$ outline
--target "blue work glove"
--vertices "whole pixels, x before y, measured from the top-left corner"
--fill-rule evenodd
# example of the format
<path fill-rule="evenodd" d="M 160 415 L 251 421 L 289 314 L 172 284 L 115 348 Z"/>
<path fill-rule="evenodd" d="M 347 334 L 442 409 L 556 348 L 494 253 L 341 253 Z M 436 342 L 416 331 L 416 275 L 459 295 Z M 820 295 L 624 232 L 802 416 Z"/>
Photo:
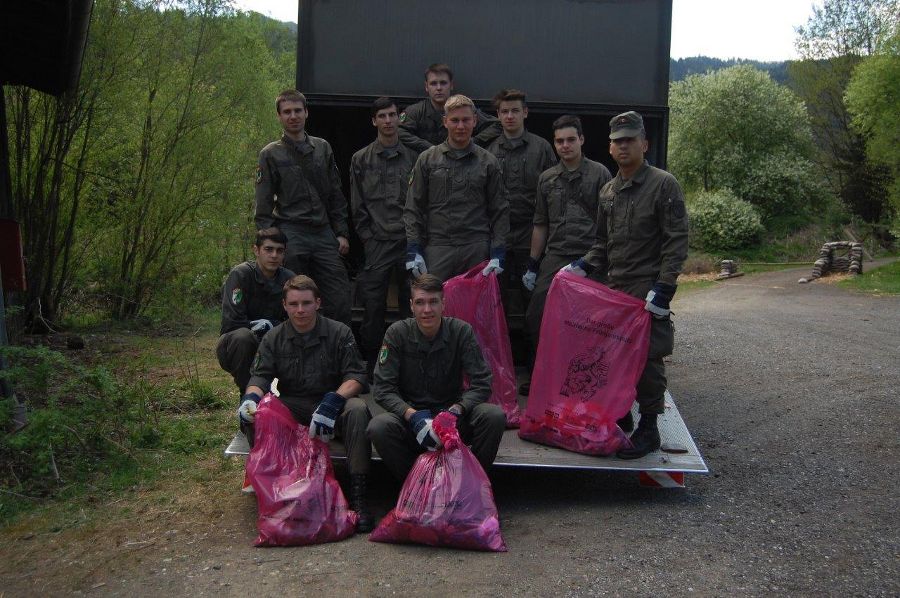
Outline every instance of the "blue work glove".
<path fill-rule="evenodd" d="M 593 267 L 582 258 L 580 258 L 560 269 L 561 272 L 568 272 L 578 276 L 585 277 L 593 271 Z"/>
<path fill-rule="evenodd" d="M 250 330 L 254 333 L 257 338 L 264 336 L 267 331 L 272 329 L 274 326 L 273 322 L 267 319 L 258 319 L 256 320 L 250 321 Z"/>
<path fill-rule="evenodd" d="M 408 243 L 406 253 L 405 269 L 408 270 L 413 278 L 417 278 L 423 274 L 427 273 L 427 268 L 422 253 L 423 253 L 421 247 L 416 243 Z"/>
<path fill-rule="evenodd" d="M 346 399 L 337 393 L 333 392 L 328 392 L 324 396 L 313 413 L 309 429 L 309 435 L 312 439 L 317 437 L 326 442 L 330 441 L 334 436 L 335 423 L 337 418 L 343 410 Z"/>
<path fill-rule="evenodd" d="M 432 427 L 433 419 L 430 410 L 418 410 L 412 414 L 408 422 L 411 429 L 417 442 L 421 447 L 430 451 L 434 451 L 442 446 L 440 440 Z"/>
<path fill-rule="evenodd" d="M 253 424 L 255 420 L 255 415 L 258 405 L 262 398 L 256 393 L 247 393 L 242 396 L 240 406 L 237 413 L 239 417 L 239 423 L 249 424 Z"/>
<path fill-rule="evenodd" d="M 522 277 L 522 285 L 529 291 L 533 291 L 536 285 L 536 281 L 539 268 L 539 263 L 535 258 L 529 257 L 527 263 L 527 271 Z"/>
<path fill-rule="evenodd" d="M 646 296 L 645 309 L 651 313 L 655 319 L 663 319 L 670 316 L 670 303 L 677 289 L 677 285 L 670 285 L 666 283 L 656 282 L 653 287 Z"/>
<path fill-rule="evenodd" d="M 491 272 L 495 272 L 498 275 L 503 272 L 505 261 L 505 247 L 499 247 L 491 250 L 491 255 L 487 266 L 482 271 L 482 276 L 488 276 Z"/>

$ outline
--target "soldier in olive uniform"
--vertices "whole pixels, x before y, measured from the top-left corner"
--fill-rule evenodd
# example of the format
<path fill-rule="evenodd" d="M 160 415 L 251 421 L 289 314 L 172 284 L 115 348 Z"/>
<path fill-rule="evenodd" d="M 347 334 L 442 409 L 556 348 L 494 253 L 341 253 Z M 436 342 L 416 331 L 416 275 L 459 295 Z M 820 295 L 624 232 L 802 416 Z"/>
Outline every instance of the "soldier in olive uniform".
<path fill-rule="evenodd" d="M 406 108 L 400 116 L 400 140 L 406 145 L 419 152 L 444 142 L 447 138 L 447 130 L 443 123 L 446 102 L 453 93 L 453 74 L 448 65 L 437 63 L 429 66 L 425 73 L 425 90 L 428 97 Z M 475 127 L 475 142 L 484 147 L 501 133 L 500 125 L 496 119 L 475 108 L 477 120 Z"/>
<path fill-rule="evenodd" d="M 641 420 L 631 439 L 633 447 L 619 452 L 618 457 L 629 459 L 639 458 L 661 447 L 656 417 L 664 411 L 664 394 L 667 384 L 663 359 L 672 353 L 674 342 L 674 328 L 670 318 L 670 302 L 675 293 L 677 280 L 688 252 L 688 221 L 682 191 L 676 179 L 669 173 L 649 165 L 644 158 L 648 145 L 642 117 L 633 110 L 612 118 L 609 151 L 619 167 L 617 175 L 600 190 L 597 237 L 590 252 L 564 269 L 583 276 L 589 275 L 613 288 L 645 300 L 645 307 L 652 315 L 648 360 L 636 387 Z"/>
<path fill-rule="evenodd" d="M 260 340 L 266 332 L 286 318 L 282 303 L 282 287 L 295 274 L 283 267 L 286 242 L 286 236 L 275 227 L 258 231 L 252 249 L 257 259 L 236 265 L 229 273 L 222 290 L 222 314 L 220 336 L 216 349 L 218 361 L 223 370 L 231 374 L 242 395 L 250 378 L 250 368 Z"/>
<path fill-rule="evenodd" d="M 395 102 L 391 98 L 382 97 L 375 100 L 371 108 L 372 122 L 377 130 L 377 140 L 353 154 L 351 161 L 351 199 L 356 230 L 365 248 L 365 266 L 356 279 L 356 290 L 362 298 L 365 312 L 360 331 L 360 345 L 371 377 L 377 353 L 385 330 L 384 323 L 389 285 L 393 275 L 397 282 L 398 305 L 401 318 L 409 317 L 409 290 L 405 270 L 406 238 L 402 218 L 410 172 L 419 154 L 400 143 L 398 135 L 398 112 Z"/>
<path fill-rule="evenodd" d="M 444 123 L 450 134 L 446 141 L 425 151 L 419 156 L 412 173 L 403 216 L 407 241 L 406 268 L 416 277 L 427 271 L 445 280 L 459 274 L 490 257 L 490 262 L 484 270 L 485 275 L 492 271 L 502 274 L 506 242 L 509 230 L 509 207 L 503 190 L 500 164 L 495 156 L 471 141 L 476 118 L 474 103 L 465 96 L 456 95 L 447 100 Z"/>
<path fill-rule="evenodd" d="M 306 96 L 294 90 L 285 90 L 276 98 L 276 110 L 283 129 L 282 138 L 265 146 L 260 152 L 256 178 L 255 218 L 258 228 L 277 226 L 288 236 L 288 252 L 285 259 L 286 266 L 295 272 L 309 274 L 318 280 L 324 297 L 323 310 L 330 317 L 349 325 L 351 321 L 350 286 L 346 270 L 340 256 L 349 252 L 347 212 L 347 203 L 341 188 L 340 178 L 331 147 L 327 141 L 307 134 L 304 127 L 308 114 Z"/>
<path fill-rule="evenodd" d="M 494 104 L 504 133 L 485 148 L 499 159 L 503 175 L 503 187 L 509 203 L 510 229 L 506 244 L 507 248 L 505 270 L 501 280 L 501 289 L 504 294 L 504 306 L 506 313 L 511 314 L 508 292 L 511 288 L 510 281 L 514 281 L 514 288 L 518 289 L 521 276 L 525 274 L 529 256 L 535 207 L 535 192 L 540 174 L 557 162 L 552 148 L 546 140 L 525 130 L 525 120 L 528 115 L 525 92 L 514 89 L 503 89 L 494 98 Z M 528 304 L 527 297 L 515 311 L 522 313 Z"/>
<path fill-rule="evenodd" d="M 536 196 L 530 254 L 526 273 L 522 278 L 523 285 L 533 292 L 526 314 L 526 326 L 533 345 L 537 346 L 546 297 L 553 278 L 559 269 L 587 252 L 597 235 L 596 213 L 599 190 L 612 176 L 604 165 L 586 158 L 582 153 L 584 138 L 580 118 L 566 114 L 553 122 L 554 144 L 561 162 L 540 174 Z"/>
<path fill-rule="evenodd" d="M 274 378 L 278 378 L 279 397 L 300 424 L 308 425 L 310 436 L 329 441 L 337 432 L 343 437 L 351 480 L 351 505 L 359 514 L 358 531 L 370 531 L 373 521 L 365 506 L 366 479 L 370 466 L 371 446 L 365 435 L 370 416 L 366 403 L 357 396 L 366 389 L 365 367 L 359 354 L 352 332 L 348 326 L 317 314 L 322 302 L 315 282 L 307 276 L 297 275 L 283 286 L 283 305 L 289 319 L 265 336 L 260 344 L 249 382 L 238 413 L 242 426 L 246 427 L 254 423 L 256 406 L 269 389 Z"/>
<path fill-rule="evenodd" d="M 368 428 L 368 435 L 387 467 L 397 479 L 404 480 L 417 456 L 426 450 L 436 450 L 441 444 L 431 425 L 434 414 L 445 409 L 456 416 L 460 434 L 486 471 L 493 462 L 506 425 L 506 419 L 501 407 L 486 402 L 491 392 L 491 371 L 485 361 L 470 325 L 458 319 L 442 316 L 444 305 L 442 281 L 433 275 L 424 274 L 411 284 L 413 318 L 395 322 L 386 333 L 375 371 L 374 399 L 387 411 L 372 419 Z M 463 386 L 463 375 L 468 376 L 468 389 Z"/>

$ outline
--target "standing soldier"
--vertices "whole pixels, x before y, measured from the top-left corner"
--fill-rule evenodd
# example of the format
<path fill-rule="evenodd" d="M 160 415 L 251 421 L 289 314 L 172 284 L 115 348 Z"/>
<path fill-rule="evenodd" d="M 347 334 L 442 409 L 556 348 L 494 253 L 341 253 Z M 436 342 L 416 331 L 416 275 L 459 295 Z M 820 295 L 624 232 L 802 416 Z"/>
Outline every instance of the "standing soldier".
<path fill-rule="evenodd" d="M 494 98 L 494 105 L 504 133 L 485 148 L 498 158 L 503 172 L 503 187 L 509 204 L 510 232 L 507 238 L 505 271 L 501 287 L 504 293 L 504 307 L 509 316 L 509 298 L 510 280 L 518 287 L 518 282 L 525 273 L 528 261 L 535 208 L 535 192 L 540 174 L 556 162 L 552 146 L 544 139 L 525 130 L 525 123 L 528 113 L 525 93 L 515 89 L 503 89 Z M 527 300 L 521 304 L 519 314 L 527 307 Z"/>
<path fill-rule="evenodd" d="M 483 273 L 502 272 L 506 241 L 509 230 L 509 206 L 502 188 L 500 164 L 495 156 L 471 141 L 476 119 L 476 110 L 473 101 L 461 94 L 447 99 L 444 124 L 448 131 L 447 141 L 426 150 L 419 156 L 412 173 L 403 216 L 407 241 L 406 269 L 411 271 L 414 278 L 428 271 L 444 280 L 461 273 L 490 257 L 490 261 Z"/>
<path fill-rule="evenodd" d="M 282 138 L 265 146 L 260 152 L 256 178 L 256 205 L 255 218 L 258 229 L 277 225 L 288 238 L 288 252 L 285 259 L 286 266 L 295 272 L 309 274 L 319 281 L 324 299 L 323 310 L 330 317 L 349 325 L 351 321 L 350 286 L 346 270 L 340 256 L 349 252 L 347 212 L 347 202 L 341 190 L 340 178 L 331 147 L 326 140 L 306 134 L 305 124 L 309 114 L 305 96 L 296 90 L 285 90 L 276 98 L 276 111 L 283 130 Z"/>
<path fill-rule="evenodd" d="M 266 332 L 284 320 L 286 316 L 282 304 L 282 288 L 285 282 L 294 276 L 293 272 L 282 267 L 285 253 L 286 236 L 275 227 L 258 231 L 252 249 L 256 259 L 236 265 L 230 272 L 223 286 L 220 336 L 216 349 L 219 365 L 232 376 L 240 394 L 244 393 L 250 377 L 250 368 L 260 340 Z"/>
<path fill-rule="evenodd" d="M 445 111 L 445 103 L 454 91 L 453 74 L 448 64 L 436 63 L 429 66 L 425 73 L 425 90 L 428 97 L 408 107 L 400 116 L 400 140 L 406 145 L 420 152 L 447 140 L 447 131 L 442 121 Z M 500 126 L 496 119 L 477 109 L 473 106 L 477 119 L 475 126 L 475 141 L 480 145 L 485 146 L 500 134 Z"/>
<path fill-rule="evenodd" d="M 396 276 L 398 305 L 401 318 L 409 317 L 409 292 L 405 269 L 406 239 L 402 218 L 410 172 L 419 154 L 400 143 L 398 133 L 398 110 L 395 102 L 391 98 L 379 97 L 371 107 L 372 123 L 377 131 L 377 139 L 353 155 L 351 161 L 351 196 L 354 223 L 365 250 L 365 266 L 357 278 L 357 290 L 363 301 L 365 312 L 360 334 L 362 353 L 367 362 L 368 373 L 371 378 L 376 356 L 384 333 L 384 321 L 389 284 L 392 276 Z"/>
<path fill-rule="evenodd" d="M 553 278 L 559 269 L 587 252 L 597 235 L 598 191 L 612 176 L 604 165 L 586 158 L 582 153 L 584 138 L 580 118 L 566 114 L 553 122 L 554 145 L 561 161 L 540 175 L 536 196 L 530 254 L 526 273 L 522 277 L 523 286 L 533 292 L 526 314 L 526 326 L 533 348 L 537 347 L 546 296 Z"/>
<path fill-rule="evenodd" d="M 598 234 L 592 248 L 584 257 L 565 267 L 567 271 L 583 276 L 590 275 L 611 287 L 646 301 L 644 306 L 652 315 L 648 359 L 636 388 L 640 414 L 638 427 L 631 437 L 632 448 L 622 450 L 616 456 L 625 459 L 639 458 L 661 447 L 656 417 L 664 411 L 664 395 L 667 385 L 663 358 L 673 352 L 674 328 L 670 318 L 670 302 L 675 294 L 677 280 L 688 252 L 688 221 L 682 191 L 676 179 L 669 173 L 649 165 L 644 157 L 648 144 L 642 118 L 637 112 L 629 111 L 613 118 L 610 123 L 610 153 L 619 167 L 616 177 L 600 189 L 598 217 Z"/>

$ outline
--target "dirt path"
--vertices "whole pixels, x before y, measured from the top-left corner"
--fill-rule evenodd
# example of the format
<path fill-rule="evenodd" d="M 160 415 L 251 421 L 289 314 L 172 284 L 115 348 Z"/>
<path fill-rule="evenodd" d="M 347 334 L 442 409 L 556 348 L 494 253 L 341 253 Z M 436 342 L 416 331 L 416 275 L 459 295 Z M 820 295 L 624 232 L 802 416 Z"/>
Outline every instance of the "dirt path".
<path fill-rule="evenodd" d="M 689 477 L 687 490 L 645 491 L 632 476 L 600 473 L 500 470 L 492 476 L 509 553 L 489 554 L 369 543 L 365 537 L 310 548 L 254 549 L 255 502 L 238 494 L 239 467 L 213 456 L 187 478 L 170 480 L 163 488 L 107 506 L 107 522 L 34 535 L 22 526 L 4 533 L 0 555 L 0 596 L 73 593 L 113 595 L 340 595 L 627 595 L 761 595 L 770 593 L 900 595 L 900 541 L 898 531 L 898 389 L 900 385 L 900 297 L 860 296 L 829 284 L 797 285 L 805 269 L 737 278 L 700 291 L 681 294 L 675 301 L 678 340 L 670 365 L 670 387 L 713 475 Z M 398 487 L 384 480 L 373 491 L 379 515 L 389 510 Z"/>

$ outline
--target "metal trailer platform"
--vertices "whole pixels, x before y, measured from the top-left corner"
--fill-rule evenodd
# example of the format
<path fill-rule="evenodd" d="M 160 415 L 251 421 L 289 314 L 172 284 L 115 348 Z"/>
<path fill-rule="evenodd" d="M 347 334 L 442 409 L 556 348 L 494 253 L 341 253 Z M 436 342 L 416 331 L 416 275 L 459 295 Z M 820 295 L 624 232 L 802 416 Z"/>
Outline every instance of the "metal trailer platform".
<path fill-rule="evenodd" d="M 629 471 L 641 473 L 641 484 L 653 486 L 672 487 L 683 486 L 683 473 L 709 473 L 708 469 L 679 412 L 670 393 L 666 390 L 665 413 L 659 417 L 658 422 L 663 449 L 674 449 L 678 452 L 656 451 L 640 459 L 624 460 L 614 456 L 604 457 L 585 455 L 520 439 L 517 429 L 509 429 L 504 433 L 494 465 L 505 467 L 533 467 L 537 468 Z M 249 445 L 243 434 L 238 432 L 225 451 L 225 456 L 240 456 L 249 454 Z M 332 459 L 346 459 L 343 445 L 338 441 L 332 441 L 329 448 Z M 382 410 L 372 402 L 371 397 L 365 396 L 373 413 L 378 413 Z M 636 422 L 638 417 L 636 404 L 632 409 Z M 373 450 L 372 460 L 381 460 L 377 453 Z"/>

